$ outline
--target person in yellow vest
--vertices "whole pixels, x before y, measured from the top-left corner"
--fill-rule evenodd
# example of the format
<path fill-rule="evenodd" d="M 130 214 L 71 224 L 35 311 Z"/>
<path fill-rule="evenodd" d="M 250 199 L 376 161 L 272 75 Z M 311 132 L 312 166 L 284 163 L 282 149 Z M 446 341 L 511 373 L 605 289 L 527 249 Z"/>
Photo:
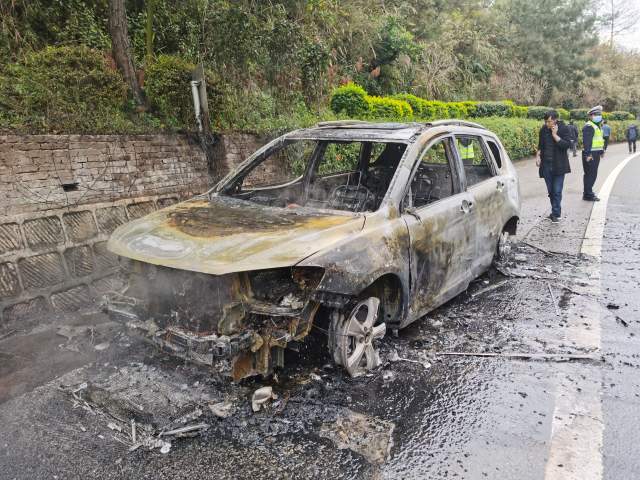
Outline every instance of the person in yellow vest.
<path fill-rule="evenodd" d="M 597 106 L 588 111 L 589 119 L 584 126 L 582 130 L 583 140 L 582 160 L 584 176 L 583 177 L 583 200 L 588 201 L 600 201 L 593 191 L 593 186 L 596 180 L 600 161 L 604 154 L 605 141 L 602 129 L 602 106 Z"/>
<path fill-rule="evenodd" d="M 465 165 L 469 165 L 473 164 L 475 157 L 474 147 L 472 139 L 465 137 L 461 137 L 457 143 L 458 149 L 461 159 Z"/>

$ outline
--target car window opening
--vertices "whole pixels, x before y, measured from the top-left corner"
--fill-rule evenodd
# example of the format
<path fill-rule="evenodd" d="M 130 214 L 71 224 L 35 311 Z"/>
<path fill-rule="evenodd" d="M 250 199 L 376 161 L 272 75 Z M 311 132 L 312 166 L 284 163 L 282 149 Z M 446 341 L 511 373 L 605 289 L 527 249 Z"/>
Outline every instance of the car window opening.
<path fill-rule="evenodd" d="M 268 206 L 286 208 L 306 207 L 347 211 L 355 213 L 378 210 L 406 148 L 406 144 L 387 142 L 304 140 L 294 140 L 286 142 L 274 149 L 220 189 L 221 194 Z"/>
<path fill-rule="evenodd" d="M 501 169 L 502 167 L 502 161 L 499 148 L 495 142 L 491 140 L 487 140 L 487 143 L 490 149 L 498 168 Z"/>
<path fill-rule="evenodd" d="M 423 155 L 418 166 L 410 187 L 408 207 L 410 206 L 418 208 L 448 197 L 454 195 L 454 189 L 453 178 L 450 159 L 451 155 L 447 139 L 434 143 Z"/>
<path fill-rule="evenodd" d="M 456 136 L 456 146 L 458 153 L 463 165 L 467 182 L 467 186 L 469 187 L 491 178 L 493 174 L 484 148 L 479 137 L 471 136 Z"/>

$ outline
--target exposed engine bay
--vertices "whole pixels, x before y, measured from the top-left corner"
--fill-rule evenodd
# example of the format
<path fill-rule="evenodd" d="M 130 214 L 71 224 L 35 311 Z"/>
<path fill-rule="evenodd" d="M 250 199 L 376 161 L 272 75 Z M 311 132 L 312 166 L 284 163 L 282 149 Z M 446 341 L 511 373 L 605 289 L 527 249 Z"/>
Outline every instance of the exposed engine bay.
<path fill-rule="evenodd" d="M 320 304 L 311 299 L 311 294 L 322 278 L 323 269 L 307 268 L 283 268 L 270 270 L 235 273 L 217 276 L 169 268 L 136 261 L 127 261 L 123 273 L 128 279 L 128 286 L 124 292 L 112 292 L 107 299 L 109 312 L 127 321 L 130 327 L 144 331 L 148 338 L 171 354 L 204 365 L 227 362 L 228 372 L 236 380 L 252 375 L 269 373 L 275 366 L 283 366 L 283 350 L 289 343 L 299 341 L 308 334 Z"/>

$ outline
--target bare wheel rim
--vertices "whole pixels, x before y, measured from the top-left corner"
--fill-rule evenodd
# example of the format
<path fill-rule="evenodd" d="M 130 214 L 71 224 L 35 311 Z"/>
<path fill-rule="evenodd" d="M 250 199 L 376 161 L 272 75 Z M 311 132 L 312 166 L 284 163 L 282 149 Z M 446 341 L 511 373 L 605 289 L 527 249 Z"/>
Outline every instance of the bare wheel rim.
<path fill-rule="evenodd" d="M 376 325 L 380 300 L 375 297 L 371 297 L 358 303 L 345 320 L 344 316 L 335 328 L 336 343 L 335 360 L 344 367 L 351 376 L 355 377 L 379 366 L 381 362 L 379 355 L 374 345 L 374 341 L 383 337 L 387 331 L 384 323 Z"/>
<path fill-rule="evenodd" d="M 499 238 L 498 245 L 498 258 L 502 260 L 508 257 L 511 252 L 511 245 L 510 236 L 509 232 L 503 231 Z"/>

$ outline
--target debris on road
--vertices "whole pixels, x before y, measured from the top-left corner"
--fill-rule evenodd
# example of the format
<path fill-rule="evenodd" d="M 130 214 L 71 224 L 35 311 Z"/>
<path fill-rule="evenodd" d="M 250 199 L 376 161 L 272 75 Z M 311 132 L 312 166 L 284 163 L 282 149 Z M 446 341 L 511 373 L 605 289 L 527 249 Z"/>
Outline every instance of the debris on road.
<path fill-rule="evenodd" d="M 508 279 L 505 279 L 495 284 L 491 285 L 476 292 L 472 294 L 471 295 L 471 299 L 473 299 L 485 294 L 489 292 L 497 289 L 508 283 Z"/>
<path fill-rule="evenodd" d="M 268 386 L 257 389 L 253 394 L 252 399 L 252 410 L 257 413 L 266 403 L 273 399 L 277 399 L 277 395 L 274 394 L 271 386 Z"/>
<path fill-rule="evenodd" d="M 399 356 L 396 350 L 393 350 L 387 359 L 390 362 L 403 362 L 414 363 L 422 366 L 426 369 L 428 369 L 432 366 L 429 362 L 416 360 L 405 358 Z"/>
<path fill-rule="evenodd" d="M 623 325 L 624 327 L 628 327 L 628 322 L 621 318 L 622 317 L 616 316 L 616 321 Z"/>
<path fill-rule="evenodd" d="M 234 407 L 233 403 L 226 401 L 225 401 L 209 405 L 209 408 L 216 417 L 224 419 L 230 417 L 233 413 Z"/>
<path fill-rule="evenodd" d="M 94 349 L 98 351 L 102 351 L 108 349 L 110 345 L 110 343 L 108 342 L 103 342 L 94 346 Z"/>
<path fill-rule="evenodd" d="M 321 437 L 327 438 L 334 442 L 339 449 L 348 449 L 363 456 L 370 463 L 376 465 L 384 463 L 390 453 L 393 442 L 393 433 L 395 425 L 391 422 L 375 417 L 364 415 L 345 408 L 334 422 L 323 424 L 319 433 Z"/>
<path fill-rule="evenodd" d="M 546 282 L 551 298 L 555 311 L 557 316 L 561 316 L 561 312 L 560 311 L 551 287 L 550 283 L 548 282 Z"/>
<path fill-rule="evenodd" d="M 519 242 L 534 249 L 548 256 L 554 256 L 558 254 L 551 252 L 541 247 L 535 245 L 531 243 L 524 241 Z"/>
<path fill-rule="evenodd" d="M 434 355 L 439 356 L 459 356 L 482 357 L 492 357 L 529 360 L 537 360 L 561 362 L 576 361 L 583 361 L 602 362 L 604 361 L 603 357 L 595 355 L 579 354 L 570 354 L 560 353 L 556 354 L 548 353 L 515 353 L 511 352 L 507 353 L 493 352 L 434 352 Z"/>

